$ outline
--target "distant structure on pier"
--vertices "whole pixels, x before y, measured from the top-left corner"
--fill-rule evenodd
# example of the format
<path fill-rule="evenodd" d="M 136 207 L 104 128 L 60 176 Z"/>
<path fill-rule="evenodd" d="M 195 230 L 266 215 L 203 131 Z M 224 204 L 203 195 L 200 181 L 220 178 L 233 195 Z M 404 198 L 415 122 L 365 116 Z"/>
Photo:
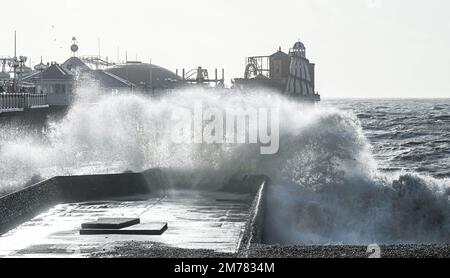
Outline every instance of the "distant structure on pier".
<path fill-rule="evenodd" d="M 91 85 L 95 85 L 96 90 L 100 90 L 106 93 L 116 93 L 119 91 L 132 91 L 146 93 L 152 92 L 153 93 L 175 88 L 182 79 L 174 73 L 164 68 L 152 64 L 148 64 L 137 61 L 128 61 L 122 64 L 110 63 L 107 59 L 95 56 L 78 56 L 79 47 L 74 36 L 70 49 L 73 55 L 63 63 L 59 64 L 55 62 L 45 64 L 41 62 L 40 64 L 36 65 L 34 71 L 22 76 L 21 81 L 35 85 L 37 92 L 46 94 L 49 106 L 64 106 L 68 105 L 72 102 L 76 87 L 83 84 Z"/>
<path fill-rule="evenodd" d="M 246 62 L 244 78 L 237 78 L 233 80 L 234 88 L 245 91 L 251 89 L 266 89 L 276 91 L 288 96 L 301 100 L 314 102 L 320 100 L 320 95 L 315 92 L 315 64 L 311 63 L 306 57 L 306 49 L 303 43 L 298 40 L 287 54 L 282 51 L 280 46 L 277 52 L 269 56 L 254 56 L 246 58 Z"/>
<path fill-rule="evenodd" d="M 39 69 L 21 78 L 21 82 L 29 83 L 34 84 L 36 92 L 42 94 L 46 94 L 48 104 L 53 106 L 66 105 L 70 102 L 72 95 L 72 90 L 74 85 L 75 79 L 74 75 L 68 70 L 60 65 L 56 63 L 51 63 L 44 66 L 39 67 Z"/>
<path fill-rule="evenodd" d="M 3 113 L 16 112 L 21 112 L 25 110 L 48 107 L 46 96 L 45 94 L 40 94 L 36 92 L 36 88 L 34 84 L 22 80 L 23 77 L 33 72 L 31 68 L 25 65 L 28 60 L 27 56 L 17 55 L 17 34 L 15 30 L 14 35 L 14 57 L 0 57 L 1 70 L 0 79 L 0 117 Z"/>
<path fill-rule="evenodd" d="M 194 87 L 209 88 L 225 88 L 225 72 L 223 68 L 220 77 L 217 67 L 214 72 L 214 76 L 210 76 L 208 70 L 200 66 L 190 70 L 182 69 L 181 74 L 153 64 L 137 61 L 111 62 L 108 57 L 94 56 L 82 56 L 78 55 L 79 47 L 77 39 L 73 36 L 70 48 L 72 54 L 62 65 L 56 62 L 44 63 L 41 56 L 41 62 L 32 68 L 26 66 L 27 56 L 18 56 L 15 52 L 13 57 L 0 57 L 0 95 L 0 112 L 33 107 L 56 106 L 68 106 L 74 98 L 76 88 L 82 85 L 94 86 L 95 90 L 108 94 L 115 94 L 119 92 L 134 92 L 153 95 L 163 94 L 178 88 Z M 246 58 L 244 78 L 237 78 L 232 81 L 234 89 L 245 91 L 251 89 L 268 89 L 299 100 L 313 102 L 320 101 L 320 96 L 315 90 L 315 64 L 310 62 L 306 56 L 306 49 L 303 43 L 298 40 L 290 50 L 288 54 L 279 49 L 270 56 L 254 56 Z"/>
<path fill-rule="evenodd" d="M 112 74 L 130 82 L 135 86 L 136 90 L 146 93 L 157 93 L 176 88 L 180 85 L 181 78 L 171 71 L 162 67 L 152 64 L 139 61 L 126 61 L 125 63 L 114 65 L 105 69 L 105 72 Z"/>
<path fill-rule="evenodd" d="M 219 77 L 217 68 L 215 68 L 214 73 L 214 77 L 209 75 L 209 71 L 201 66 L 197 66 L 199 67 L 189 70 L 185 70 L 184 67 L 181 72 L 181 78 L 184 83 L 189 86 L 201 86 L 205 88 L 216 88 L 225 88 L 225 71 L 223 68 L 221 71 L 221 77 Z M 176 75 L 179 76 L 178 69 L 176 71 Z"/>
<path fill-rule="evenodd" d="M 26 57 L 0 57 L 0 93 L 8 94 L 1 99 L 1 106 L 2 112 L 7 104 L 8 109 L 13 109 L 23 104 L 10 105 L 12 96 L 8 93 L 24 93 L 40 94 L 45 96 L 46 104 L 50 106 L 68 106 L 73 101 L 76 88 L 81 85 L 95 86 L 95 90 L 114 94 L 120 91 L 126 92 L 130 91 L 147 94 L 154 94 L 163 93 L 179 87 L 188 85 L 190 81 L 167 69 L 150 63 L 143 63 L 139 61 L 112 62 L 106 57 L 92 55 L 88 56 L 82 56 L 78 55 L 79 47 L 77 39 L 73 37 L 70 47 L 71 57 L 61 64 L 55 62 L 45 63 L 41 60 L 33 69 L 25 67 Z M 205 74 L 205 70 L 200 70 L 203 74 L 197 82 L 210 81 Z M 20 97 L 14 97 L 18 98 L 17 102 L 21 101 Z"/>

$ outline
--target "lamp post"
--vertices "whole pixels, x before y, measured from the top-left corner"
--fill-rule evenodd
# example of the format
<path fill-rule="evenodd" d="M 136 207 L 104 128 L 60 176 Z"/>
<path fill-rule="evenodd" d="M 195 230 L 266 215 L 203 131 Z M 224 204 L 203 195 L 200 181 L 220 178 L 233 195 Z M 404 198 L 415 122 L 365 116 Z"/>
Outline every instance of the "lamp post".
<path fill-rule="evenodd" d="M 19 68 L 18 81 L 20 84 L 21 75 L 23 71 L 23 67 L 24 67 L 27 60 L 27 57 L 25 56 L 19 56 Z"/>

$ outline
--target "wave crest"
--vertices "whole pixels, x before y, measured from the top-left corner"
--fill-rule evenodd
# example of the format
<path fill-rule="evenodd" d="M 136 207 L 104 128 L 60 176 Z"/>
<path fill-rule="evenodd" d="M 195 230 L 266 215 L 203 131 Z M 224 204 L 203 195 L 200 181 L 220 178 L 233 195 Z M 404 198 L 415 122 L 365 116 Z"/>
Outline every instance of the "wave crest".
<path fill-rule="evenodd" d="M 355 115 L 335 109 L 316 107 L 306 107 L 277 95 L 266 93 L 250 94 L 210 93 L 203 91 L 183 91 L 159 98 L 151 99 L 136 95 L 100 96 L 88 105 L 85 98 L 74 104 L 63 121 L 51 123 L 50 131 L 44 135 L 45 140 L 38 140 L 24 130 L 21 137 L 0 141 L 0 160 L 6 162 L 0 164 L 1 188 L 23 185 L 36 174 L 45 177 L 64 174 L 84 174 L 114 172 L 129 170 L 138 171 L 153 167 L 173 167 L 212 172 L 218 181 L 234 173 L 256 173 L 269 175 L 274 182 L 268 193 L 266 228 L 265 240 L 270 243 L 302 244 L 318 244 L 415 243 L 450 242 L 449 179 L 439 180 L 411 173 L 386 174 L 379 172 L 371 153 L 371 148 Z M 278 154 L 261 156 L 258 144 L 175 144 L 170 139 L 171 122 L 167 120 L 174 109 L 192 107 L 195 101 L 201 101 L 207 107 L 229 108 L 238 105 L 245 107 L 271 107 L 276 101 L 280 108 L 280 148 Z M 89 95 L 89 89 L 83 89 L 83 96 Z"/>

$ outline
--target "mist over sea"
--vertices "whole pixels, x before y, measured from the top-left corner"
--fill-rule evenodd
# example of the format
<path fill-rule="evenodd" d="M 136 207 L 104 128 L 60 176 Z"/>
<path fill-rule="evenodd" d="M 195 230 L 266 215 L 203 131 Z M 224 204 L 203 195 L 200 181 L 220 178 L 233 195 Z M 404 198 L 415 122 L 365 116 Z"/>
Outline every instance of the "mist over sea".
<path fill-rule="evenodd" d="M 174 167 L 215 173 L 218 181 L 234 173 L 256 173 L 269 175 L 273 181 L 268 194 L 265 236 L 267 243 L 298 244 L 450 243 L 450 100 L 325 100 L 314 107 L 305 107 L 293 101 L 272 93 L 234 94 L 227 92 L 189 91 L 175 92 L 166 96 L 152 99 L 137 95 L 95 96 L 95 91 L 88 88 L 78 91 L 78 99 L 62 120 L 49 123 L 47 128 L 31 131 L 25 127 L 0 124 L 0 191 L 4 194 L 20 188 L 27 183 L 57 175 L 87 174 L 138 171 L 154 167 Z M 254 144 L 176 144 L 170 140 L 171 123 L 166 121 L 175 109 L 192 107 L 196 101 L 201 101 L 205 107 L 233 108 L 237 105 L 244 107 L 269 107 L 274 103 L 280 103 L 280 151 L 273 155 L 261 155 L 259 146 Z"/>

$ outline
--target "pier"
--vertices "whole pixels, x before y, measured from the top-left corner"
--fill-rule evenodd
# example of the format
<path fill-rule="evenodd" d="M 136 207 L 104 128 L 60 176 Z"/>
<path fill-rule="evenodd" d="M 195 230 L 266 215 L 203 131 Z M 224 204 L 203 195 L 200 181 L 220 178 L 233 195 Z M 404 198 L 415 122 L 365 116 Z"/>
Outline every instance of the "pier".
<path fill-rule="evenodd" d="M 18 112 L 23 111 L 27 109 L 32 109 L 45 108 L 49 107 L 47 100 L 47 95 L 45 94 L 16 93 L 4 93 L 0 95 L 0 113 L 13 112 Z"/>

